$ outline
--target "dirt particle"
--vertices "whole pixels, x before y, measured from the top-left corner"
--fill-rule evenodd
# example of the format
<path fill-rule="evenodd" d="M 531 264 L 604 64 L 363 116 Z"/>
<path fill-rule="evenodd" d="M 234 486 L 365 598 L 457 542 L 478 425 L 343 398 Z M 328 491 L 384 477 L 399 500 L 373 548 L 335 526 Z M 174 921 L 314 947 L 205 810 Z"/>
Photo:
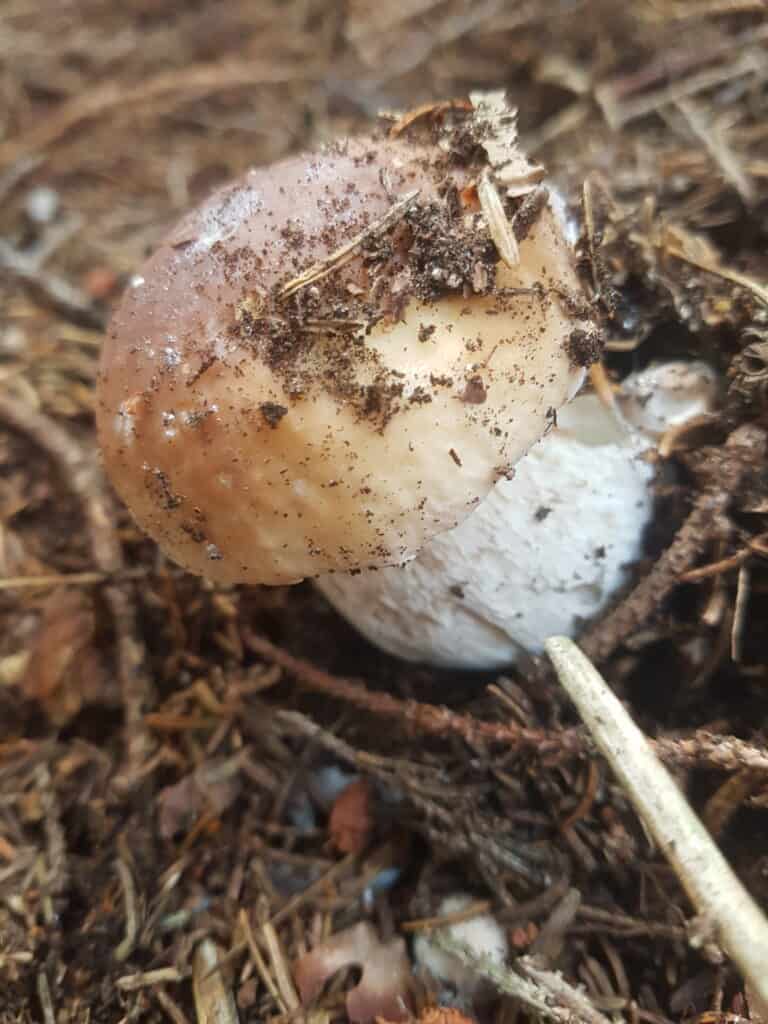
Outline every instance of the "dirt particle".
<path fill-rule="evenodd" d="M 264 420 L 274 430 L 283 418 L 288 412 L 288 408 L 279 404 L 269 401 L 260 404 L 259 409 Z"/>
<path fill-rule="evenodd" d="M 166 511 L 172 511 L 180 506 L 184 499 L 173 491 L 168 475 L 159 468 L 154 468 L 147 478 L 147 486 L 154 499 L 161 508 Z"/>
<path fill-rule="evenodd" d="M 526 239 L 531 229 L 538 219 L 547 202 L 549 195 L 548 191 L 545 187 L 541 186 L 525 197 L 512 218 L 512 229 L 516 240 L 519 244 Z M 545 268 L 542 268 L 542 276 L 545 276 Z"/>
<path fill-rule="evenodd" d="M 461 399 L 464 403 L 476 405 L 485 403 L 487 399 L 487 390 L 483 381 L 479 375 L 475 375 L 467 380 L 464 390 L 461 395 Z"/>
<path fill-rule="evenodd" d="M 601 357 L 603 348 L 603 340 L 600 332 L 595 329 L 574 328 L 571 332 L 566 343 L 567 354 L 574 365 L 586 368 L 598 361 Z"/>

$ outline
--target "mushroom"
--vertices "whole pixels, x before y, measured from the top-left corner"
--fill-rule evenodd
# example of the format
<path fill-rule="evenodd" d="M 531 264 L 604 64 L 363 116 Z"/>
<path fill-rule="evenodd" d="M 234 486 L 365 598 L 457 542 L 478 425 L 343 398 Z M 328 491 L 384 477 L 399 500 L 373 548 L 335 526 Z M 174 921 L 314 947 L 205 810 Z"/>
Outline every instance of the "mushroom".
<path fill-rule="evenodd" d="M 584 368 L 599 352 L 598 334 L 581 295 L 564 226 L 541 184 L 543 171 L 525 158 L 515 142 L 514 116 L 501 94 L 488 94 L 465 104 L 443 104 L 428 118 L 404 119 L 388 134 L 337 142 L 321 151 L 250 171 L 183 219 L 135 276 L 114 317 L 102 354 L 97 415 L 104 461 L 113 483 L 141 526 L 183 567 L 223 583 L 286 584 L 332 572 L 403 564 L 433 538 L 463 521 L 536 441 L 583 382 Z"/>
<path fill-rule="evenodd" d="M 655 467 L 649 452 L 664 432 L 713 407 L 718 381 L 712 368 L 701 362 L 674 361 L 652 365 L 625 378 L 614 411 L 594 393 L 583 393 L 559 413 L 557 426 L 518 463 L 513 480 L 500 480 L 478 508 L 457 528 L 438 535 L 406 566 L 363 572 L 355 576 L 328 575 L 316 583 L 336 609 L 379 647 L 404 659 L 449 667 L 496 668 L 513 663 L 521 652 L 540 653 L 549 635 L 575 635 L 582 624 L 595 617 L 628 580 L 630 566 L 642 557 L 644 533 L 653 516 Z"/>

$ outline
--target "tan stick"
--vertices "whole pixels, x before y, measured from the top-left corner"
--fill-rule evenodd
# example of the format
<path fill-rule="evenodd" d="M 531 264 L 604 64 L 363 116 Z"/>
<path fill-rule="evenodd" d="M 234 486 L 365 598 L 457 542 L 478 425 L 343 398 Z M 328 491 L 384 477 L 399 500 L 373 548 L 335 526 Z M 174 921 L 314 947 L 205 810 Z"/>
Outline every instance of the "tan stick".
<path fill-rule="evenodd" d="M 768 921 L 739 880 L 669 774 L 653 752 L 647 740 L 589 660 L 569 638 L 553 636 L 545 645 L 561 683 L 573 701 L 598 746 L 626 791 L 640 817 L 672 866 L 696 910 L 712 928 L 720 945 L 740 969 L 762 1014 L 768 1013 Z"/>

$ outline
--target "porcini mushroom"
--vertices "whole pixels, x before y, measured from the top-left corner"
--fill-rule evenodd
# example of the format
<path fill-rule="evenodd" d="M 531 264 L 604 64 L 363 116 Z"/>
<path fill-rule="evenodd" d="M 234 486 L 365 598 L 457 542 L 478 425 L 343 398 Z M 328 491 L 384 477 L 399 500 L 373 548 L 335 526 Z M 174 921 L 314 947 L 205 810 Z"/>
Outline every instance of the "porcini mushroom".
<path fill-rule="evenodd" d="M 217 581 L 280 584 L 335 571 L 400 564 L 414 557 L 430 539 L 462 522 L 546 430 L 583 381 L 584 366 L 598 355 L 597 333 L 582 300 L 565 231 L 541 184 L 542 170 L 528 162 L 516 145 L 513 114 L 499 93 L 442 107 L 437 117 L 409 126 L 403 120 L 389 136 L 344 140 L 320 152 L 251 171 L 196 209 L 166 238 L 133 280 L 114 318 L 102 356 L 98 409 L 99 436 L 108 473 L 141 526 L 182 566 Z"/>

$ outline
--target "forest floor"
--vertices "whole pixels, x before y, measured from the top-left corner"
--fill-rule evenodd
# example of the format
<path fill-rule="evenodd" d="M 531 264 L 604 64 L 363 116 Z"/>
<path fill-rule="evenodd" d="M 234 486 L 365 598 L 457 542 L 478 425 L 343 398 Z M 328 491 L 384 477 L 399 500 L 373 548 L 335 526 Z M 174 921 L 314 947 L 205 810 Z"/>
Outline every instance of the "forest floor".
<path fill-rule="evenodd" d="M 504 85 L 517 108 L 522 146 L 546 165 L 585 224 L 582 245 L 599 255 L 602 285 L 615 292 L 604 367 L 616 378 L 660 356 L 702 357 L 722 373 L 718 413 L 670 441 L 660 458 L 659 516 L 622 607 L 621 631 L 610 616 L 590 627 L 584 646 L 678 778 L 687 796 L 758 903 L 768 907 L 768 485 L 763 444 L 768 423 L 768 20 L 762 0 L 389 0 L 195 0 L 3 1 L 0 20 L 0 1022 L 228 1021 L 236 1004 L 241 1021 L 347 1020 L 346 995 L 361 973 L 348 970 L 303 1008 L 291 973 L 323 968 L 305 954 L 362 922 L 356 941 L 371 940 L 359 989 L 375 1003 L 376 969 L 431 926 L 446 893 L 469 893 L 472 911 L 493 910 L 506 931 L 513 957 L 562 972 L 562 991 L 544 990 L 550 1019 L 566 1021 L 575 985 L 589 996 L 592 1020 L 736 1022 L 750 1013 L 742 980 L 701 932 L 678 880 L 651 841 L 542 660 L 503 674 L 439 671 L 396 661 L 367 645 L 308 584 L 287 588 L 216 588 L 179 571 L 141 534 L 100 476 L 92 413 L 99 349 L 111 308 L 147 252 L 185 210 L 241 171 L 365 127 L 378 114 Z M 397 983 L 423 1018 L 442 993 L 398 960 Z M 509 995 L 495 994 L 479 1016 L 509 1023 L 522 1011 Z M 692 536 L 685 517 L 713 494 L 721 511 Z M 734 436 L 751 440 L 733 456 Z"/>

